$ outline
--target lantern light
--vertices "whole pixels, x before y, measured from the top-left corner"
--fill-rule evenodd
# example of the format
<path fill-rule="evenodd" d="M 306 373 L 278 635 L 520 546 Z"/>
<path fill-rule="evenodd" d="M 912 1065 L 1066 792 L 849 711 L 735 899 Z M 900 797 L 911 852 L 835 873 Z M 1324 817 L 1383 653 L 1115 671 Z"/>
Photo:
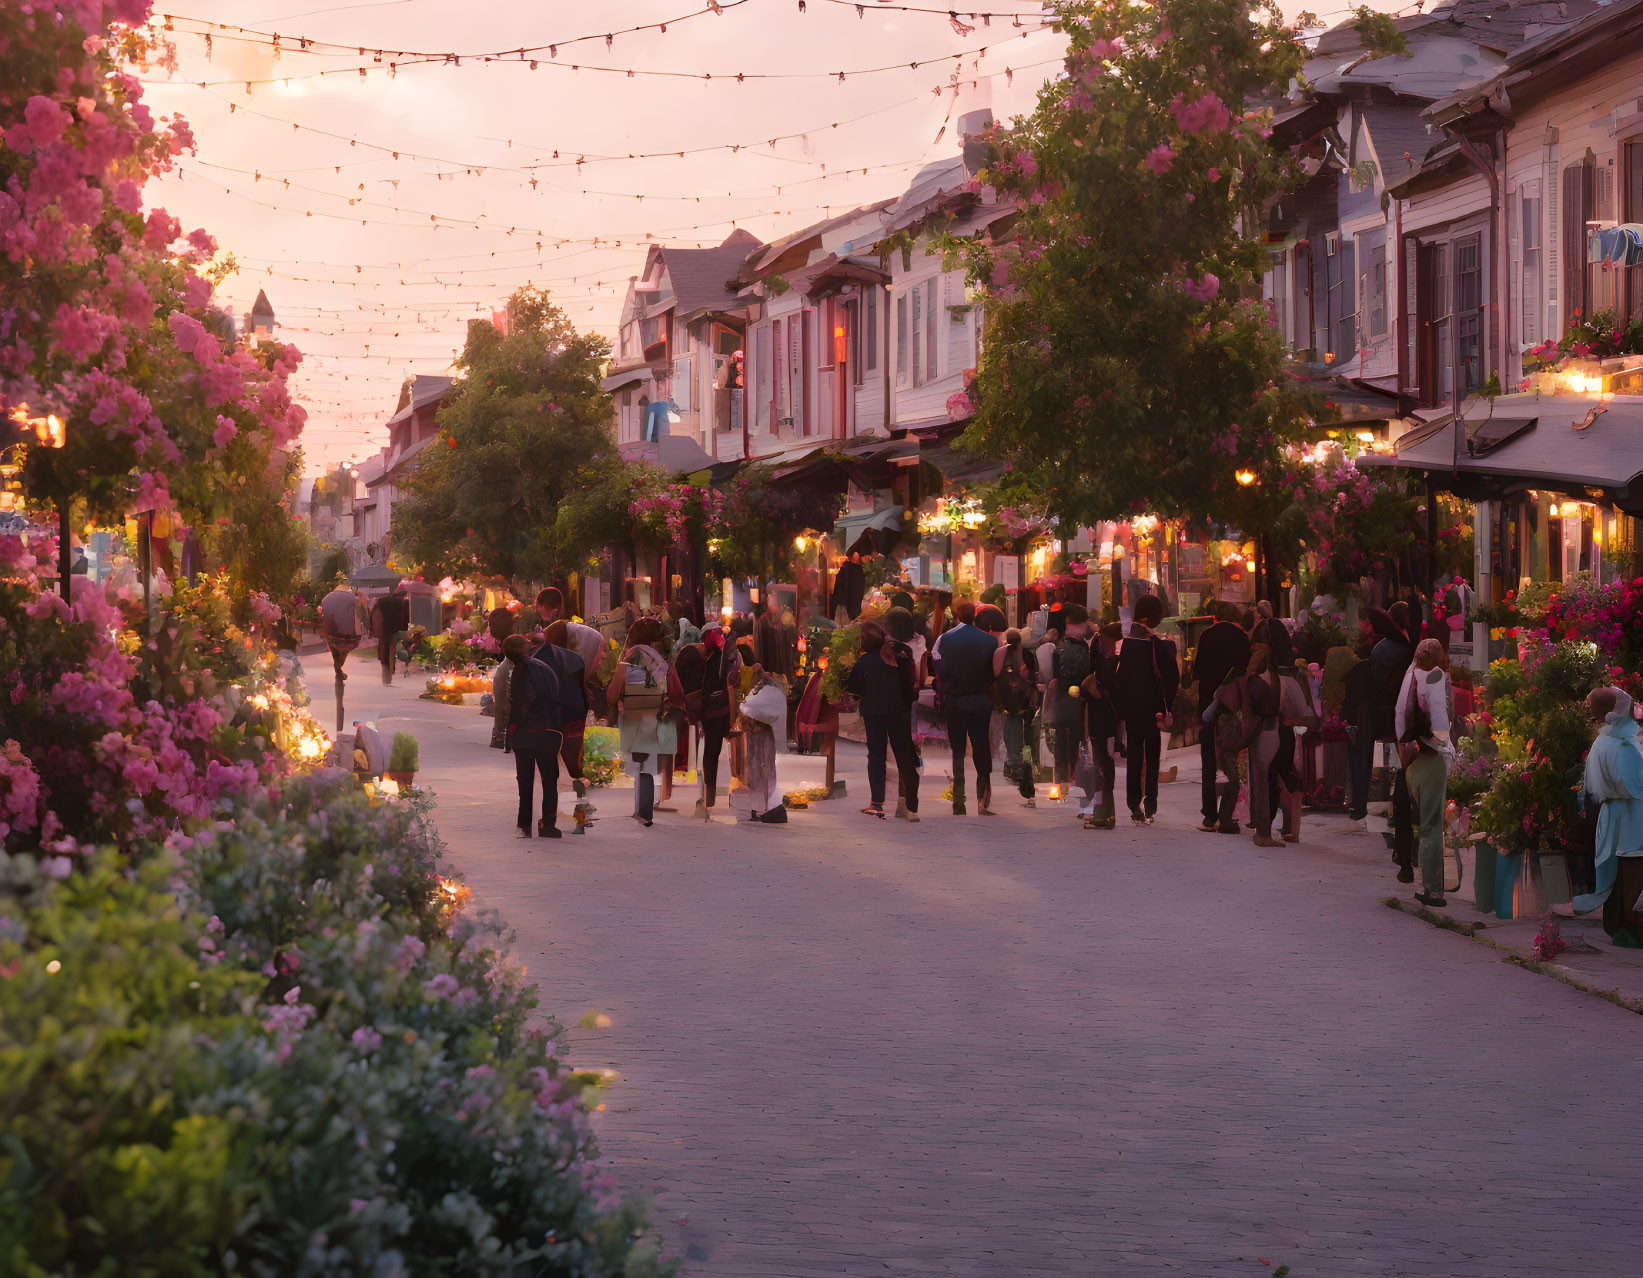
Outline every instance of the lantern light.
<path fill-rule="evenodd" d="M 1237 471 L 1235 477 L 1239 484 L 1246 487 L 1254 483 L 1256 478 L 1255 473 L 1246 467 Z"/>
<path fill-rule="evenodd" d="M 1371 443 L 1375 438 L 1374 432 L 1366 430 L 1357 431 L 1356 438 L 1363 443 Z"/>
<path fill-rule="evenodd" d="M 802 534 L 795 537 L 794 541 L 794 545 L 797 550 L 802 553 L 808 548 L 808 539 Z"/>

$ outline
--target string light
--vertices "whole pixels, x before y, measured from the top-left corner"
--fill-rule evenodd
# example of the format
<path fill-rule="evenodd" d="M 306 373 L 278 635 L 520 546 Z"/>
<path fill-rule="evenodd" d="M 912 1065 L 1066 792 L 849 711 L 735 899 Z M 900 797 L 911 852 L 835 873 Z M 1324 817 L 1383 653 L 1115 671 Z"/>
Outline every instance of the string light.
<path fill-rule="evenodd" d="M 491 65 L 525 65 L 536 71 L 538 67 L 621 76 L 720 82 L 823 80 L 845 82 L 849 76 L 862 77 L 937 66 L 946 62 L 984 56 L 1004 43 L 999 41 L 964 51 L 905 62 L 847 70 L 823 71 L 711 73 L 638 68 L 492 57 L 484 57 L 479 60 Z M 332 77 L 357 75 L 364 80 L 372 66 L 352 66 L 295 75 L 182 82 L 204 89 L 216 87 L 242 87 L 248 95 L 254 87 Z M 388 63 L 385 69 L 392 78 L 400 69 L 421 66 L 461 66 L 461 58 L 453 54 Z M 1039 31 L 1054 30 L 1053 25 L 1046 23 L 1020 32 L 1023 39 Z M 164 84 L 172 82 L 143 80 L 144 84 Z"/>
<path fill-rule="evenodd" d="M 529 59 L 529 55 L 550 51 L 555 57 L 559 48 L 597 40 L 605 41 L 608 48 L 615 36 L 655 30 L 665 33 L 668 26 L 710 14 L 722 16 L 723 12 L 746 4 L 750 0 L 720 0 L 715 4 L 675 17 L 609 32 L 564 38 L 531 46 L 472 53 L 392 49 L 265 32 L 248 27 L 179 15 L 161 14 L 167 32 L 173 32 L 173 22 L 191 22 L 210 30 L 178 33 L 272 47 L 278 55 L 286 52 L 322 56 L 346 55 L 371 56 L 379 64 L 384 57 L 458 63 L 463 59 L 485 62 L 509 59 Z"/>

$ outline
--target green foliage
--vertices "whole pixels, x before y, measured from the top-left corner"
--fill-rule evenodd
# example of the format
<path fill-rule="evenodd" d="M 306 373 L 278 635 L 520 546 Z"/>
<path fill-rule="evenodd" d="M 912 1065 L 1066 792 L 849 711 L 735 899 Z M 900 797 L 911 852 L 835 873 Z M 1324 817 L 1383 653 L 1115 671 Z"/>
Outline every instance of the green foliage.
<path fill-rule="evenodd" d="M 415 735 L 405 731 L 397 731 L 393 739 L 388 767 L 389 772 L 416 772 L 419 767 L 419 743 Z"/>
<path fill-rule="evenodd" d="M 184 920 L 168 881 L 173 870 L 156 861 L 131 874 L 112 854 L 102 853 L 64 883 L 54 886 L 31 858 L 0 859 L 0 972 L 0 1111 L 6 1118 L 0 1144 L 0 1269 L 9 1274 L 108 1273 L 108 1257 L 169 1258 L 177 1274 L 210 1274 L 209 1256 L 223 1252 L 253 1199 L 246 1173 L 255 1152 L 243 1124 L 227 1114 L 195 1113 L 190 1102 L 234 1084 L 236 1058 L 257 1050 L 258 1026 L 248 1014 L 262 979 L 239 968 L 202 965 L 199 955 L 200 920 Z"/>
<path fill-rule="evenodd" d="M 1582 703 L 1589 692 L 1608 682 L 1609 665 L 1593 644 L 1579 640 L 1530 647 L 1523 663 L 1503 659 L 1490 665 L 1485 725 L 1491 740 L 1479 748 L 1497 756 L 1489 790 L 1479 804 L 1475 824 L 1503 855 L 1530 848 L 1560 849 L 1570 846 L 1578 821 L 1575 799 L 1585 754 L 1595 731 Z"/>
<path fill-rule="evenodd" d="M 598 1075 L 569 1068 L 556 1054 L 557 1025 L 541 1026 L 534 989 L 505 957 L 499 925 L 460 908 L 467 889 L 440 877 L 440 848 L 424 806 L 370 802 L 348 787 L 303 781 L 256 803 L 167 859 L 131 871 L 107 853 L 54 883 L 34 857 L 0 858 L 0 1079 L 0 1268 L 15 1274 L 110 1274 L 109 1256 L 153 1274 L 441 1273 L 637 1277 L 662 1272 L 636 1209 L 619 1203 L 591 1160 L 597 1153 L 580 1099 Z"/>
<path fill-rule="evenodd" d="M 1366 5 L 1359 5 L 1351 10 L 1354 28 L 1363 47 L 1373 59 L 1389 56 L 1410 56 L 1405 38 L 1390 15 L 1375 10 Z"/>
<path fill-rule="evenodd" d="M 850 625 L 836 628 L 830 635 L 828 653 L 828 667 L 823 677 L 821 689 L 823 697 L 831 704 L 836 704 L 847 695 L 847 682 L 850 672 L 860 655 L 860 625 Z"/>
<path fill-rule="evenodd" d="M 582 540 L 604 530 L 573 521 L 557 533 L 560 506 L 591 484 L 604 485 L 616 464 L 610 402 L 599 376 L 609 345 L 601 336 L 580 333 L 545 293 L 527 287 L 515 293 L 509 304 L 511 331 L 505 338 L 489 321 L 471 321 L 466 348 L 458 363 L 464 374 L 439 413 L 440 435 L 428 449 L 405 498 L 395 504 L 395 525 L 409 554 L 431 576 L 495 576 L 517 585 L 585 568 L 588 553 L 603 542 Z"/>
<path fill-rule="evenodd" d="M 941 247 L 965 256 L 972 281 L 986 292 L 987 333 L 971 394 L 977 413 L 965 439 L 1031 479 L 1063 522 L 1089 523 L 1145 508 L 1167 516 L 1237 517 L 1249 529 L 1265 528 L 1276 504 L 1236 484 L 1236 471 L 1271 467 L 1304 425 L 1312 404 L 1283 372 L 1288 351 L 1257 296 L 1266 250 L 1241 225 L 1261 226 L 1259 211 L 1297 180 L 1289 159 L 1266 141 L 1268 113 L 1244 110 L 1247 102 L 1280 99 L 1302 64 L 1302 52 L 1276 9 L 1227 0 L 1167 0 L 1154 6 L 1111 6 L 1062 0 L 1052 7 L 1069 40 L 1066 75 L 1044 87 L 1034 113 L 991 137 L 991 156 L 978 182 L 1023 205 L 1008 240 L 942 238 Z"/>
<path fill-rule="evenodd" d="M 349 558 L 347 552 L 340 548 L 334 548 L 327 553 L 314 579 L 329 588 L 338 575 L 347 576 L 350 570 Z"/>
<path fill-rule="evenodd" d="M 219 502 L 220 516 L 201 529 L 209 558 L 232 576 L 238 590 L 259 590 L 278 597 L 288 596 L 295 588 L 308 560 L 308 536 L 305 524 L 292 514 L 292 504 L 301 469 L 301 453 L 296 450 L 283 458 L 275 456 L 268 471 L 251 479 L 241 473 L 226 484 Z"/>
<path fill-rule="evenodd" d="M 590 787 L 609 787 L 623 771 L 620 747 L 620 734 L 618 729 L 599 725 L 590 725 L 585 731 L 583 741 L 583 767 L 585 780 Z"/>

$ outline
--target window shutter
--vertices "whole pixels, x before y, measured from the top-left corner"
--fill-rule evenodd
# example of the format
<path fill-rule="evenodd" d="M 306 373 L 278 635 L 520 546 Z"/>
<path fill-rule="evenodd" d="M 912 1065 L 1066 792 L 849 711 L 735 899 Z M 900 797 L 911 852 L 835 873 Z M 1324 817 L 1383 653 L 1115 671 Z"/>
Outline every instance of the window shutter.
<path fill-rule="evenodd" d="M 1522 190 L 1518 189 L 1508 200 L 1508 298 L 1522 298 L 1523 252 L 1522 219 L 1523 211 Z M 1507 356 L 1508 374 L 1515 379 L 1520 372 L 1521 324 L 1510 305 L 1506 309 L 1505 323 L 1507 331 L 1504 335 L 1503 346 Z"/>
<path fill-rule="evenodd" d="M 1404 275 L 1402 300 L 1405 322 L 1405 345 L 1403 379 L 1403 390 L 1418 392 L 1422 389 L 1420 383 L 1419 345 L 1422 339 L 1419 317 L 1418 242 L 1411 238 L 1404 242 Z"/>
<path fill-rule="evenodd" d="M 1561 288 L 1561 218 L 1559 169 L 1560 147 L 1554 143 L 1549 150 L 1546 195 L 1546 228 L 1545 245 L 1546 267 L 1544 275 L 1546 297 L 1547 337 L 1554 341 L 1561 335 L 1560 310 Z"/>

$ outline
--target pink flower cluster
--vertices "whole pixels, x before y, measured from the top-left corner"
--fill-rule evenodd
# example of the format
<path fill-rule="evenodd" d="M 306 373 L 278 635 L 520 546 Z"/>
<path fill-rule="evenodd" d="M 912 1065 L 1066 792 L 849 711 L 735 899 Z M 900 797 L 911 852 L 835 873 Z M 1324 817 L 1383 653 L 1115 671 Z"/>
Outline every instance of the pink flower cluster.
<path fill-rule="evenodd" d="M 0 190 L 0 415 L 26 406 L 32 415 L 53 412 L 67 423 L 77 463 L 119 480 L 135 458 L 146 473 L 129 478 L 138 493 L 133 509 L 166 508 L 171 502 L 165 474 L 252 428 L 266 449 L 281 449 L 300 433 L 306 414 L 290 397 L 285 382 L 300 358 L 294 348 L 228 349 L 211 331 L 210 284 L 199 272 L 217 245 L 200 229 L 184 237 L 179 223 L 161 208 L 142 213 L 144 182 L 170 169 L 176 156 L 193 147 L 192 135 L 180 117 L 162 129 L 145 103 L 130 59 L 168 54 L 146 27 L 152 5 L 144 0 L 74 1 L 46 7 L 54 17 L 20 26 L 25 55 L 58 71 L 48 91 L 0 99 L 0 133 L 9 156 Z"/>

